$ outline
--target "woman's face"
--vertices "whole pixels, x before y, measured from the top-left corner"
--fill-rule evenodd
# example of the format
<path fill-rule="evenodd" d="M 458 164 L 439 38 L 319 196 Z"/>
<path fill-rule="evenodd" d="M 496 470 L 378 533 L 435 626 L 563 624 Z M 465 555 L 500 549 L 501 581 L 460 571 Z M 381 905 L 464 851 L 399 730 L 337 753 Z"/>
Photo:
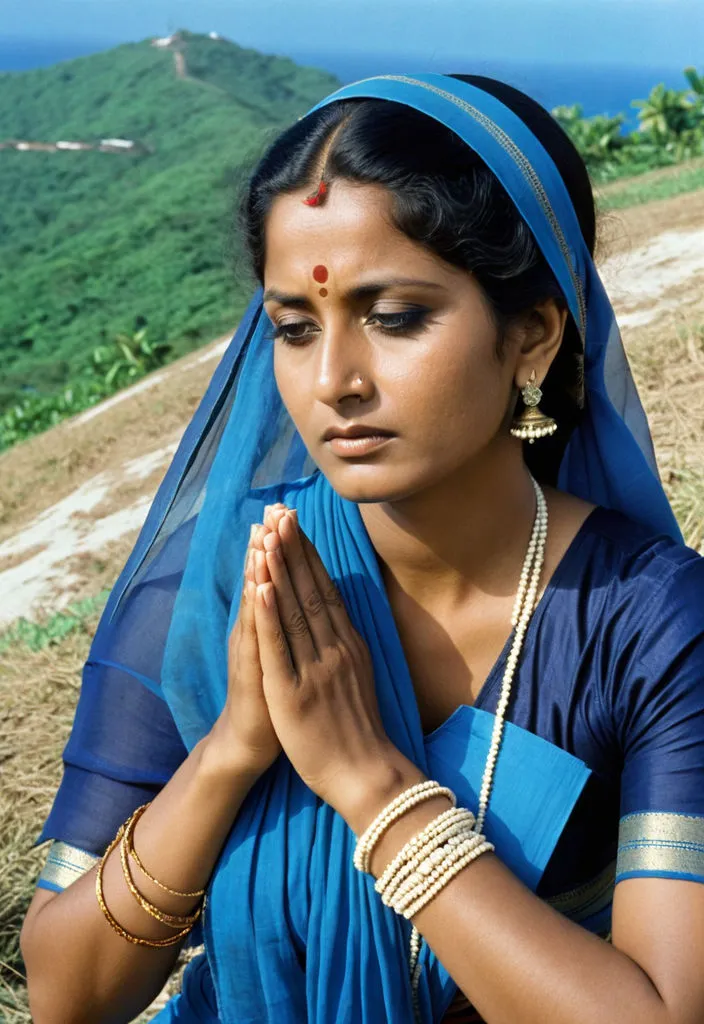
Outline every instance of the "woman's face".
<path fill-rule="evenodd" d="M 324 204 L 313 208 L 304 204 L 305 192 L 280 196 L 274 202 L 266 224 L 265 308 L 274 326 L 274 369 L 279 392 L 312 458 L 338 493 L 356 503 L 401 500 L 469 467 L 500 434 L 504 443 L 518 444 L 506 431 L 516 359 L 498 360 L 495 353 L 496 328 L 481 289 L 471 274 L 453 267 L 402 234 L 390 222 L 390 196 L 379 186 L 360 186 L 333 180 Z M 329 436 L 353 427 L 388 433 L 382 440 L 344 443 Z"/>

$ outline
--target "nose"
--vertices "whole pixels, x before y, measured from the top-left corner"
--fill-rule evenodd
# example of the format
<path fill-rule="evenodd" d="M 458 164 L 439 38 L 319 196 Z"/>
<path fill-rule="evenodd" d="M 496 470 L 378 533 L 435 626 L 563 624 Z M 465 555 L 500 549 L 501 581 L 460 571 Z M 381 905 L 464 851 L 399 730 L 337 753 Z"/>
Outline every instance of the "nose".
<path fill-rule="evenodd" d="M 317 347 L 314 390 L 315 398 L 322 403 L 337 409 L 349 402 L 367 402 L 374 396 L 373 375 L 370 368 L 365 341 L 354 333 L 341 330 L 327 331 Z"/>

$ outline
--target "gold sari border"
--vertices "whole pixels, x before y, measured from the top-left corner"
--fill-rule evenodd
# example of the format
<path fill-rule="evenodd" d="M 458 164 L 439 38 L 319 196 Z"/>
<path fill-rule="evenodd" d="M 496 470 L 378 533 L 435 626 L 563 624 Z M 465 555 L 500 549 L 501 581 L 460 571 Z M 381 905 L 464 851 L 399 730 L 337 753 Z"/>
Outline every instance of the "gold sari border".
<path fill-rule="evenodd" d="M 56 890 L 63 890 L 78 879 L 98 861 L 99 857 L 65 842 L 55 840 L 51 844 L 44 867 L 38 879 L 38 885 Z"/>
<path fill-rule="evenodd" d="M 704 816 L 668 812 L 642 812 L 628 815 L 621 819 L 619 827 L 619 843 L 617 860 L 616 881 L 628 876 L 649 876 L 685 878 L 704 882 Z"/>

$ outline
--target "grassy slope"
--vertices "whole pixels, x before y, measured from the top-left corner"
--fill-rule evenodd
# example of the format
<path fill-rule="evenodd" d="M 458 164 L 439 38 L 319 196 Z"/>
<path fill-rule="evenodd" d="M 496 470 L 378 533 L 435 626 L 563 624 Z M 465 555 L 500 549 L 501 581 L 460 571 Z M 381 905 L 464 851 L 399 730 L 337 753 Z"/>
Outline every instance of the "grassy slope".
<path fill-rule="evenodd" d="M 203 81 L 176 77 L 173 53 L 140 42 L 30 73 L 0 75 L 0 138 L 93 140 L 116 136 L 139 140 L 154 150 L 146 155 L 119 155 L 97 152 L 0 152 L 0 358 L 6 377 L 6 392 L 28 383 L 50 392 L 88 360 L 91 348 L 120 330 L 131 329 L 137 316 L 146 317 L 151 340 L 172 340 L 176 356 L 226 330 L 240 313 L 251 287 L 247 281 L 236 282 L 228 266 L 229 223 L 237 184 L 250 162 L 279 128 L 293 120 L 337 84 L 330 75 L 218 41 L 188 35 L 184 48 L 189 74 L 202 76 Z"/>
<path fill-rule="evenodd" d="M 704 188 L 704 158 L 695 158 L 672 167 L 656 169 L 637 176 L 613 182 L 607 185 L 597 186 L 600 197 L 600 209 L 606 209 L 620 210 L 650 202 L 692 192 Z"/>

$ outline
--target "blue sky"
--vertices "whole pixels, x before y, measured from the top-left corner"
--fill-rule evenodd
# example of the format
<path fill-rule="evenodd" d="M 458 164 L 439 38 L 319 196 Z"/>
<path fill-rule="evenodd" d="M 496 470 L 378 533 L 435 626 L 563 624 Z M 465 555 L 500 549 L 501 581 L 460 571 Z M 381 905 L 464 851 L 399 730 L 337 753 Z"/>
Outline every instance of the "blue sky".
<path fill-rule="evenodd" d="M 0 39 L 64 39 L 108 45 L 166 33 L 170 27 L 186 27 L 197 32 L 215 30 L 241 44 L 267 52 L 296 56 L 329 53 L 393 53 L 421 57 L 425 67 L 476 57 L 492 60 L 667 67 L 702 66 L 704 62 L 704 0 L 481 0 L 259 0 L 0 0 Z"/>

